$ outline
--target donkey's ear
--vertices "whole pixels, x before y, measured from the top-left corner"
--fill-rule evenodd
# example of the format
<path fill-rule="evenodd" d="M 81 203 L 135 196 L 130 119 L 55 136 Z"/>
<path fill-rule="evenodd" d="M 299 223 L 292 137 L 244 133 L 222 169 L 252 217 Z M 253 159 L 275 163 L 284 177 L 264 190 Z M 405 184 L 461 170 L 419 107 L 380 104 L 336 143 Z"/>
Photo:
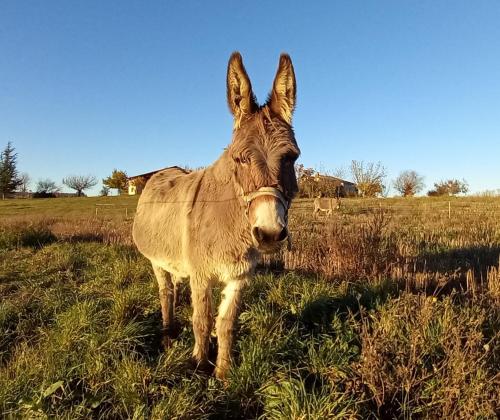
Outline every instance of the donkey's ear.
<path fill-rule="evenodd" d="M 227 75 L 227 98 L 229 107 L 235 119 L 235 126 L 239 126 L 239 122 L 243 116 L 248 115 L 256 111 L 258 107 L 255 99 L 250 80 L 243 65 L 242 58 L 239 52 L 234 52 L 231 56 L 228 64 Z"/>
<path fill-rule="evenodd" d="M 278 68 L 273 85 L 273 88 L 270 97 L 269 105 L 272 111 L 288 123 L 291 124 L 293 111 L 294 111 L 296 100 L 296 81 L 292 62 L 288 54 L 281 54 Z"/>

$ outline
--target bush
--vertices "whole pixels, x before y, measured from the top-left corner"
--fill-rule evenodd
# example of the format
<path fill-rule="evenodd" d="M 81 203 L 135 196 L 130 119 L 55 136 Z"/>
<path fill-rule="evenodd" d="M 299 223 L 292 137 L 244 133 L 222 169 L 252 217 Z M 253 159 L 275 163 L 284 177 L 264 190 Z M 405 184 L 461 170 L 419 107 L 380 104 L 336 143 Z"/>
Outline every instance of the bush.
<path fill-rule="evenodd" d="M 460 181 L 456 179 L 451 179 L 439 182 L 434 184 L 434 189 L 427 192 L 428 196 L 442 196 L 447 195 L 452 196 L 457 195 L 462 193 L 465 194 L 468 192 L 468 183 L 464 180 Z"/>
<path fill-rule="evenodd" d="M 52 192 L 48 192 L 43 191 L 39 192 L 34 192 L 32 196 L 34 198 L 56 198 L 56 194 Z"/>

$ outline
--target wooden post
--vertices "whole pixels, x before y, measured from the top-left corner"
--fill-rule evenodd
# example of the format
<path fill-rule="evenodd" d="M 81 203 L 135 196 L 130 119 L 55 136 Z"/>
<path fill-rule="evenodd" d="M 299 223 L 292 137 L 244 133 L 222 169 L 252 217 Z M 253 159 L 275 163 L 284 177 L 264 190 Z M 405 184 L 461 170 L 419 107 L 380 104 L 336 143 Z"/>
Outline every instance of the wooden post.
<path fill-rule="evenodd" d="M 125 208 L 126 212 L 126 218 L 128 218 L 128 208 L 127 207 Z"/>
<path fill-rule="evenodd" d="M 95 216 L 97 217 L 98 212 L 98 208 L 96 205 L 95 212 Z"/>
<path fill-rule="evenodd" d="M 451 219 L 451 203 L 449 200 L 448 205 L 448 218 Z"/>

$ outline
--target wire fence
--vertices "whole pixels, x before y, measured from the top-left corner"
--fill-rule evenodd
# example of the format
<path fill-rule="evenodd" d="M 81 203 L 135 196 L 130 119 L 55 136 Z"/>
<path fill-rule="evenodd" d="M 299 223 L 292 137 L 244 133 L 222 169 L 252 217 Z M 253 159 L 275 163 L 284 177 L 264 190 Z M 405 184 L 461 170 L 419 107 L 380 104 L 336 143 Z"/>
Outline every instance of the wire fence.
<path fill-rule="evenodd" d="M 492 200 L 467 200 L 463 199 L 434 201 L 418 200 L 413 200 L 406 202 L 399 200 L 385 200 L 381 199 L 377 201 L 370 199 L 365 200 L 355 199 L 346 199 L 338 201 L 333 198 L 330 206 L 325 206 L 319 210 L 320 214 L 325 212 L 331 208 L 331 214 L 354 214 L 372 213 L 378 211 L 384 211 L 393 214 L 406 215 L 423 214 L 421 213 L 438 214 L 450 218 L 459 215 L 464 215 L 483 214 L 492 216 L 498 215 L 500 224 L 500 199 Z M 293 205 L 292 210 L 303 213 L 309 212 L 312 214 L 314 210 L 314 199 L 302 199 Z"/>
<path fill-rule="evenodd" d="M 325 219 L 330 217 L 347 216 L 355 217 L 379 212 L 383 212 L 396 217 L 428 216 L 433 218 L 454 219 L 461 219 L 471 217 L 483 217 L 489 220 L 496 219 L 500 225 L 500 198 L 458 198 L 449 200 L 415 199 L 406 200 L 398 199 L 343 199 L 339 201 L 332 199 L 330 214 L 326 214 L 330 208 L 324 208 L 314 215 L 314 199 L 299 199 L 294 201 L 289 214 L 320 219 Z M 136 211 L 135 203 L 128 204 L 96 204 L 94 210 L 94 216 L 98 218 L 119 218 L 132 219 Z"/>
<path fill-rule="evenodd" d="M 131 218 L 135 214 L 136 208 L 127 205 L 105 204 L 95 204 L 95 217 L 100 217 L 104 218 L 109 217 L 123 216 L 127 219 Z"/>

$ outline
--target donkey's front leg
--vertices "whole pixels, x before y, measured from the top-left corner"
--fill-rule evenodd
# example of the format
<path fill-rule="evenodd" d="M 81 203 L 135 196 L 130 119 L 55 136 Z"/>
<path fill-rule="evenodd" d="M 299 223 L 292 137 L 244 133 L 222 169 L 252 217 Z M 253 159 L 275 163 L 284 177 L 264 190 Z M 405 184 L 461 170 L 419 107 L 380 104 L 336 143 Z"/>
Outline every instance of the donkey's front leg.
<path fill-rule="evenodd" d="M 196 278 L 191 278 L 191 289 L 193 312 L 193 328 L 195 339 L 195 344 L 193 352 L 193 357 L 199 366 L 206 367 L 208 364 L 208 357 L 210 336 L 213 324 L 212 305 L 212 289 L 208 280 L 202 281 Z"/>
<path fill-rule="evenodd" d="M 218 341 L 218 351 L 215 374 L 217 378 L 222 379 L 226 376 L 231 364 L 234 329 L 235 322 L 238 315 L 241 299 L 241 292 L 245 282 L 244 280 L 231 280 L 226 285 L 222 293 L 222 298 L 216 322 L 216 330 Z"/>

